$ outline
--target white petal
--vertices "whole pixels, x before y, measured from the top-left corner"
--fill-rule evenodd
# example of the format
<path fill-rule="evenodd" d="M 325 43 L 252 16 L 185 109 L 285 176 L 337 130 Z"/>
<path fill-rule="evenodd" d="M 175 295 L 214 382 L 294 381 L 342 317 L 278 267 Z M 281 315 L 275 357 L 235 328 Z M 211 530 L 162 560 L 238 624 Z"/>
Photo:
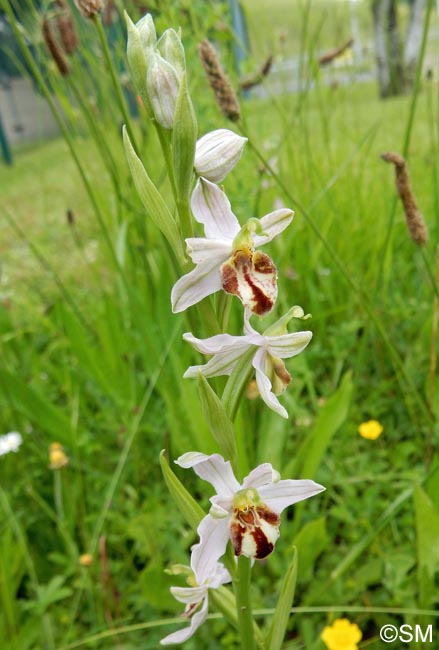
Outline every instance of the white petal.
<path fill-rule="evenodd" d="M 230 462 L 225 460 L 219 454 L 207 455 L 200 452 L 188 452 L 180 457 L 174 462 L 184 468 L 193 468 L 196 474 L 201 478 L 211 483 L 218 495 L 227 496 L 233 496 L 240 486 L 234 475 Z"/>
<path fill-rule="evenodd" d="M 188 342 L 196 349 L 203 354 L 214 355 L 207 364 L 189 367 L 184 374 L 184 378 L 196 377 L 200 371 L 206 377 L 225 375 L 230 374 L 235 366 L 238 360 L 249 348 L 252 345 L 253 337 L 249 336 L 234 336 L 226 334 L 217 335 L 206 339 L 198 339 L 190 333 L 185 333 L 182 338 Z"/>
<path fill-rule="evenodd" d="M 206 597 L 208 587 L 205 585 L 194 587 L 178 587 L 172 586 L 170 590 L 173 596 L 180 602 L 187 604 L 192 604 L 200 602 Z"/>
<path fill-rule="evenodd" d="M 208 599 L 206 597 L 200 610 L 195 613 L 191 618 L 189 626 L 167 636 L 159 642 L 162 645 L 181 644 L 188 640 L 195 632 L 202 623 L 206 620 L 208 612 Z"/>
<path fill-rule="evenodd" d="M 288 414 L 285 408 L 281 405 L 279 401 L 272 391 L 272 385 L 270 379 L 265 374 L 265 363 L 267 352 L 264 348 L 260 348 L 255 355 L 252 364 L 256 371 L 256 382 L 262 399 L 269 407 L 283 417 L 288 419 Z"/>
<path fill-rule="evenodd" d="M 286 507 L 315 495 L 325 490 L 325 488 L 311 480 L 282 480 L 278 482 L 258 488 L 258 492 L 261 500 L 271 509 L 279 515 Z"/>
<path fill-rule="evenodd" d="M 261 218 L 260 222 L 267 235 L 254 235 L 254 244 L 256 248 L 271 241 L 279 234 L 289 226 L 292 221 L 294 216 L 294 211 L 287 209 L 279 209 Z"/>
<path fill-rule="evenodd" d="M 231 242 L 240 230 L 239 222 L 231 210 L 231 205 L 225 193 L 214 184 L 207 180 L 200 178 L 195 188 L 191 198 L 191 208 L 196 221 L 204 225 L 206 238 L 216 238 L 225 240 Z"/>
<path fill-rule="evenodd" d="M 303 331 L 279 336 L 265 336 L 264 339 L 269 351 L 274 357 L 285 358 L 293 357 L 303 351 L 309 343 L 313 335 L 311 331 Z"/>
<path fill-rule="evenodd" d="M 212 270 L 211 264 L 207 262 L 199 265 L 189 273 L 181 277 L 172 288 L 171 299 L 173 313 L 178 313 L 197 303 L 207 296 L 221 289 L 221 282 L 219 270 L 215 265 Z"/>
<path fill-rule="evenodd" d="M 209 512 L 215 518 L 223 518 L 227 516 L 231 510 L 233 505 L 233 496 L 215 495 L 210 498 L 212 505 Z"/>
<path fill-rule="evenodd" d="M 252 340 L 245 336 L 234 336 L 227 334 L 220 334 L 204 339 L 199 339 L 195 337 L 190 333 L 183 333 L 183 340 L 189 343 L 198 351 L 204 354 L 210 355 L 228 351 L 234 349 L 241 349 L 243 345 L 248 346 L 251 341 Z"/>
<path fill-rule="evenodd" d="M 231 576 L 229 572 L 222 563 L 217 563 L 215 571 L 212 577 L 206 583 L 209 588 L 217 588 L 222 585 L 231 582 L 232 580 Z"/>
<path fill-rule="evenodd" d="M 209 360 L 207 364 L 196 366 L 192 366 L 187 369 L 183 376 L 185 378 L 197 377 L 199 371 L 206 377 L 222 376 L 231 374 L 241 356 L 246 353 L 250 346 L 248 345 L 243 345 L 239 347 L 233 347 L 227 351 L 215 354 L 212 359 Z"/>
<path fill-rule="evenodd" d="M 216 259 L 219 268 L 223 262 L 227 260 L 232 251 L 232 247 L 231 242 L 228 242 L 223 239 L 210 239 L 199 237 L 197 238 L 190 238 L 186 239 L 187 253 L 195 264 L 198 264 L 205 261 Z"/>
<path fill-rule="evenodd" d="M 229 537 L 229 518 L 221 519 L 215 519 L 208 515 L 200 522 L 197 531 L 200 538 L 200 542 L 192 547 L 191 560 L 191 567 L 194 573 L 196 581 L 200 584 L 211 578 L 215 571 L 215 566 L 220 558 L 224 555 Z"/>
<path fill-rule="evenodd" d="M 264 485 L 273 483 L 274 471 L 272 465 L 269 463 L 265 463 L 260 465 L 251 471 L 247 477 L 245 477 L 242 486 L 243 490 L 249 487 L 258 488 Z"/>

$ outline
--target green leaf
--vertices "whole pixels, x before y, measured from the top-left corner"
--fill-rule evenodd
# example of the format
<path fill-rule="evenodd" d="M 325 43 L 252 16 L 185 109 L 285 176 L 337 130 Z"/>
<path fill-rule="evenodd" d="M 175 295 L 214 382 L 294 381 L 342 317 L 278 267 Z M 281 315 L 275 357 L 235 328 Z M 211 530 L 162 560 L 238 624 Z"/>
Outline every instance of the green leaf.
<path fill-rule="evenodd" d="M 353 388 L 351 372 L 347 372 L 343 377 L 338 389 L 327 401 L 320 412 L 310 434 L 300 448 L 297 455 L 282 473 L 286 475 L 298 475 L 310 478 L 314 476 L 334 435 L 344 422 L 348 414 Z"/>
<path fill-rule="evenodd" d="M 293 547 L 293 557 L 291 562 L 284 577 L 278 601 L 267 638 L 267 645 L 269 650 L 280 650 L 282 646 L 289 620 L 294 596 L 297 577 L 297 573 L 298 555 L 296 547 Z"/>
<path fill-rule="evenodd" d="M 294 543 L 297 548 L 301 559 L 300 578 L 300 582 L 306 582 L 312 579 L 314 565 L 317 558 L 324 550 L 329 541 L 326 529 L 326 521 L 325 517 L 320 517 L 319 519 L 309 522 L 303 526 L 298 534 L 294 539 Z"/>
<path fill-rule="evenodd" d="M 175 112 L 172 136 L 173 164 L 178 200 L 188 204 L 190 191 L 192 186 L 195 151 L 197 136 L 197 122 L 187 86 L 187 79 L 185 71 L 182 75 L 178 97 Z"/>
<path fill-rule="evenodd" d="M 198 385 L 201 403 L 202 411 L 213 437 L 219 446 L 223 455 L 233 463 L 236 461 L 237 452 L 234 428 L 220 400 L 209 384 L 205 377 L 200 372 L 198 376 Z"/>
<path fill-rule="evenodd" d="M 70 421 L 63 411 L 49 402 L 47 397 L 40 394 L 33 388 L 14 375 L 5 370 L 0 370 L 0 386 L 5 386 L 9 397 L 17 410 L 30 420 L 37 425 L 39 430 L 45 431 L 53 435 L 56 440 L 68 444 L 70 441 Z"/>
<path fill-rule="evenodd" d="M 201 520 L 206 514 L 182 484 L 170 468 L 165 455 L 165 449 L 160 452 L 160 464 L 165 481 L 172 496 L 178 508 L 182 513 L 189 525 L 196 530 Z"/>
<path fill-rule="evenodd" d="M 161 231 L 169 243 L 179 263 L 183 266 L 187 262 L 184 254 L 181 234 L 174 219 L 161 195 L 148 175 L 141 161 L 137 155 L 131 143 L 126 127 L 124 125 L 123 132 L 124 146 L 131 173 L 133 178 L 134 184 L 148 216 Z"/>
<path fill-rule="evenodd" d="M 414 499 L 416 519 L 417 549 L 418 571 L 419 599 L 419 606 L 422 608 L 427 608 L 434 605 L 437 600 L 437 589 L 435 586 L 435 576 L 439 567 L 439 513 L 431 500 L 425 492 L 417 485 L 414 491 Z"/>

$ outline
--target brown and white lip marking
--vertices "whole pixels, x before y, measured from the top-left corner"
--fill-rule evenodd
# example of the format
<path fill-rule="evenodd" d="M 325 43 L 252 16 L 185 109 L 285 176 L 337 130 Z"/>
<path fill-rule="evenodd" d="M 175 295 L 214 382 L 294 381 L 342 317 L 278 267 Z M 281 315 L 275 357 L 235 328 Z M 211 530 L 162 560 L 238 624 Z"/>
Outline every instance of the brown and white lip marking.
<path fill-rule="evenodd" d="M 268 313 L 273 307 L 277 297 L 277 268 L 269 256 L 262 252 L 249 249 L 237 249 L 227 261 L 222 264 L 220 271 L 222 288 L 226 292 L 237 296 L 252 312 L 261 316 Z"/>
<path fill-rule="evenodd" d="M 252 557 L 256 559 L 263 559 L 270 555 L 279 536 L 279 530 L 280 520 L 279 515 L 263 504 L 244 508 L 235 508 L 229 526 L 231 539 L 235 552 L 236 557 L 242 555 L 248 557 Z"/>

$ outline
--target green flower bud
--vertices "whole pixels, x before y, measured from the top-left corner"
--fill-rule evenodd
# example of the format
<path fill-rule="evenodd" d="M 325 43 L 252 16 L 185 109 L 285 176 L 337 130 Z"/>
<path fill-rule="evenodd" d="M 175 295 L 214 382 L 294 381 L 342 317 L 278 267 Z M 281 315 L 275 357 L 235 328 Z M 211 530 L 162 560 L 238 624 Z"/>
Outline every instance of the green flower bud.
<path fill-rule="evenodd" d="M 147 60 L 141 40 L 139 31 L 131 20 L 126 11 L 125 13 L 125 17 L 127 28 L 127 56 L 134 84 L 138 93 L 142 95 L 142 98 L 146 90 L 146 85 L 145 83 L 147 67 Z"/>
<path fill-rule="evenodd" d="M 183 46 L 180 37 L 174 29 L 168 28 L 162 35 L 157 44 L 158 49 L 163 58 L 171 64 L 176 70 L 180 78 L 186 68 L 184 47 Z"/>
<path fill-rule="evenodd" d="M 158 123 L 163 127 L 169 129 L 173 129 L 175 111 L 180 85 L 180 80 L 177 72 L 174 67 L 158 54 L 154 54 L 149 58 L 146 81 L 147 93 L 153 109 L 154 115 Z"/>
<path fill-rule="evenodd" d="M 157 44 L 157 40 L 155 27 L 153 19 L 151 14 L 146 14 L 136 23 L 135 27 L 137 28 L 143 48 L 144 48 L 146 56 L 148 56 L 148 50 L 155 50 Z"/>

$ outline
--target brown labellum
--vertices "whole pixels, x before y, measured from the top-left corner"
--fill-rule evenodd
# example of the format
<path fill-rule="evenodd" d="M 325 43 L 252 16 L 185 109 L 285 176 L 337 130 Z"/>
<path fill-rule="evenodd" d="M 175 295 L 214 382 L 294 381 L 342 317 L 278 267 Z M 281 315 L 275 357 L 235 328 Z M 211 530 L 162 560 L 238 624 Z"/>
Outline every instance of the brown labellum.
<path fill-rule="evenodd" d="M 244 509 L 235 508 L 230 524 L 230 535 L 236 556 L 243 555 L 247 557 L 253 557 L 257 559 L 264 559 L 273 551 L 275 542 L 279 536 L 279 531 L 280 519 L 278 515 L 263 504 L 253 507 L 248 507 Z"/>
<path fill-rule="evenodd" d="M 274 305 L 277 295 L 277 273 L 275 265 L 269 256 L 259 251 L 254 252 L 248 249 L 238 249 L 233 253 L 232 257 L 223 264 L 220 270 L 222 287 L 226 292 L 237 296 L 246 307 L 256 314 L 263 315 L 269 312 Z"/>

